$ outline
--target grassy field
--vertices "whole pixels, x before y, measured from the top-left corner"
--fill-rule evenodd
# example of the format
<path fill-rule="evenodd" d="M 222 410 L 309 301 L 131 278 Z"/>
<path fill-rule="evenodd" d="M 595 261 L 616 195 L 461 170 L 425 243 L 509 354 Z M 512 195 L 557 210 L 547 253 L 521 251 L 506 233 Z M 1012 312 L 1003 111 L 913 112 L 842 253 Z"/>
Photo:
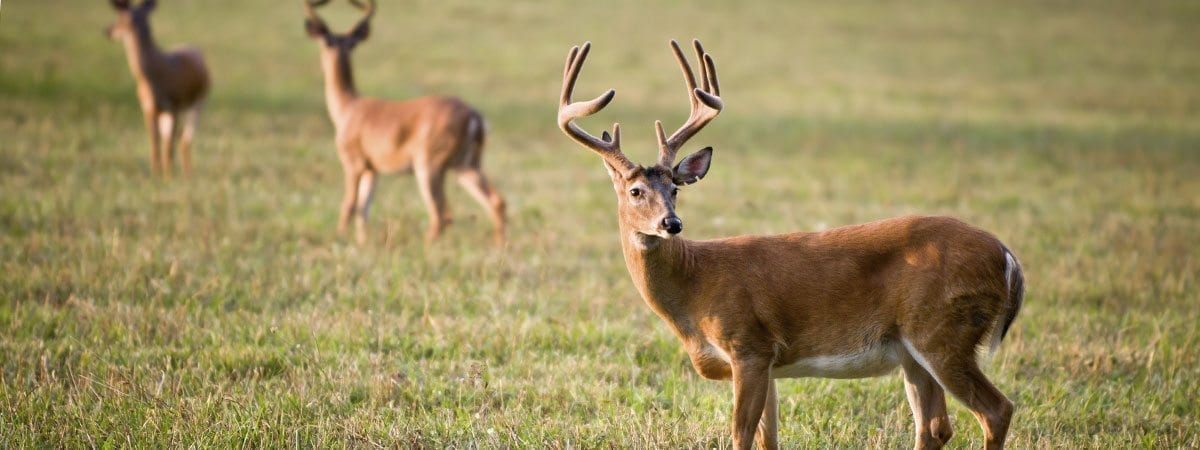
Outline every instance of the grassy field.
<path fill-rule="evenodd" d="M 951 214 L 993 231 L 1023 259 L 1028 279 L 1025 309 L 986 370 L 1019 408 L 1009 438 L 1013 448 L 1194 448 L 1200 446 L 1200 42 L 1200 5 L 1194 2 L 829 2 L 479 2 L 466 0 L 381 2 L 371 37 L 355 54 L 359 90 L 391 99 L 436 93 L 458 94 L 484 111 L 491 129 L 485 167 L 509 201 L 512 227 L 507 249 L 491 249 L 487 216 L 456 186 L 449 187 L 456 224 L 431 248 L 420 242 L 426 217 L 410 176 L 384 178 L 373 210 L 371 243 L 361 247 L 334 235 L 341 175 L 323 102 L 316 46 L 304 36 L 300 1 L 164 0 L 155 14 L 156 35 L 164 46 L 188 42 L 205 50 L 216 84 L 196 142 L 194 178 L 165 182 L 148 177 L 145 136 L 122 49 L 99 33 L 114 15 L 103 1 L 7 1 L 0 17 L 0 447 L 403 447 L 458 448 L 729 447 L 730 385 L 700 379 L 668 329 L 642 304 L 625 271 L 615 230 L 615 201 L 599 160 L 561 135 L 553 122 L 564 56 L 573 43 L 595 42 L 577 97 L 617 88 L 617 101 L 586 125 L 594 129 L 622 120 L 627 153 L 641 162 L 654 158 L 653 119 L 677 126 L 688 112 L 683 87 L 665 40 L 702 38 L 720 68 L 726 112 L 692 142 L 717 148 L 709 178 L 680 195 L 689 238 L 818 229 L 911 213 Z M 899 373 L 871 380 L 787 380 L 780 383 L 781 438 L 790 448 L 906 448 L 914 437 Z M 980 447 L 982 435 L 967 410 L 952 401 L 953 448 Z M 337 4 L 326 14 L 336 30 L 350 26 L 356 12 Z"/>

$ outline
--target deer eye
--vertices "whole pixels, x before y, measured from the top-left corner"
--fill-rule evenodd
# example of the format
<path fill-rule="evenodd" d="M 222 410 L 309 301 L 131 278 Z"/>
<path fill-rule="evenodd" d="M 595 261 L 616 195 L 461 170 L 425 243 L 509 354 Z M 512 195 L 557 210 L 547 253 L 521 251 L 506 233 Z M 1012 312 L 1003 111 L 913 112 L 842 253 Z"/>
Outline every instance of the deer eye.
<path fill-rule="evenodd" d="M 641 194 L 641 189 L 637 188 L 632 188 L 629 190 L 629 194 L 633 197 L 639 197 Z"/>
<path fill-rule="evenodd" d="M 678 193 L 678 188 L 673 187 L 670 194 L 671 194 L 672 198 L 676 197 Z"/>

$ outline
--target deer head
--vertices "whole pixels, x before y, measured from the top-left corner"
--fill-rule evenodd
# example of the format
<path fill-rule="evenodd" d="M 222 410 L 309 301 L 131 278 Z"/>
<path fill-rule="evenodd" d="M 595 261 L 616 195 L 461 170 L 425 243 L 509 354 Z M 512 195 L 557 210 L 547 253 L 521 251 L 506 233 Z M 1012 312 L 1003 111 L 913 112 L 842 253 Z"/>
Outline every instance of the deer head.
<path fill-rule="evenodd" d="M 149 16 L 156 6 L 156 0 L 146 0 L 134 7 L 129 0 L 110 0 L 110 3 L 117 12 L 117 18 L 115 22 L 104 30 L 104 34 L 111 39 L 123 39 L 134 35 L 140 30 L 149 30 Z"/>
<path fill-rule="evenodd" d="M 611 135 L 606 131 L 598 138 L 586 132 L 572 121 L 576 119 L 594 114 L 609 104 L 616 94 L 612 89 L 590 101 L 570 102 L 573 89 L 590 48 L 590 41 L 572 48 L 568 55 L 564 75 L 558 118 L 559 126 L 569 137 L 600 155 L 611 178 L 618 200 L 618 215 L 623 233 L 634 233 L 628 237 L 639 245 L 650 246 L 662 239 L 668 239 L 682 231 L 684 223 L 675 212 L 678 187 L 700 181 L 708 171 L 712 156 L 712 147 L 706 147 L 686 157 L 676 165 L 672 166 L 677 153 L 683 144 L 720 113 L 723 107 L 713 59 L 703 49 L 698 39 L 693 42 L 701 68 L 701 85 L 697 87 L 695 76 L 678 43 L 673 40 L 669 42 L 684 75 L 691 106 L 691 114 L 685 123 L 669 137 L 665 136 L 661 121 L 655 122 L 659 148 L 659 160 L 653 166 L 639 166 L 628 159 L 620 148 L 620 126 L 615 123 Z"/>
<path fill-rule="evenodd" d="M 367 39 L 370 33 L 370 21 L 375 11 L 375 0 L 369 0 L 365 5 L 358 0 L 349 0 L 352 4 L 364 11 L 364 15 L 348 34 L 339 34 L 331 32 L 325 22 L 317 15 L 315 8 L 326 4 L 330 0 L 305 0 L 305 7 L 307 15 L 305 22 L 305 28 L 309 36 L 318 41 L 322 49 L 322 54 L 331 53 L 344 57 L 361 42 Z"/>

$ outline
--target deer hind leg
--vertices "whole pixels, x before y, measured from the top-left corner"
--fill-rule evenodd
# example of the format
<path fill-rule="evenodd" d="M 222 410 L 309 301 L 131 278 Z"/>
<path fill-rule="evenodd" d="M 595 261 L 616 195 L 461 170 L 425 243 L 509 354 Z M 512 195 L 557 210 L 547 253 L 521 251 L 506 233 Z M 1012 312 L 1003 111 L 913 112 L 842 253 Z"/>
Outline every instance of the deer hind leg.
<path fill-rule="evenodd" d="M 365 244 L 367 238 L 366 223 L 368 218 L 369 210 L 376 184 L 376 173 L 369 169 L 363 172 L 360 177 L 357 184 L 357 194 L 355 207 L 356 215 L 356 239 L 359 244 Z"/>
<path fill-rule="evenodd" d="M 191 157 L 190 153 L 192 141 L 199 116 L 202 109 L 202 104 L 197 104 L 185 112 L 182 127 L 180 139 L 180 152 L 183 175 L 188 176 L 191 174 Z"/>
<path fill-rule="evenodd" d="M 912 358 L 905 358 L 903 362 L 904 380 L 907 398 L 912 411 L 916 427 L 916 438 L 915 449 L 920 450 L 929 449 L 934 450 L 942 448 L 954 434 L 947 412 L 944 392 L 942 388 L 932 376 Z"/>
<path fill-rule="evenodd" d="M 436 240 L 449 221 L 447 215 L 444 188 L 445 171 L 440 168 L 420 167 L 415 170 L 415 174 L 421 194 L 429 215 L 429 224 L 426 236 L 426 244 Z"/>
<path fill-rule="evenodd" d="M 968 348 L 944 353 L 924 352 L 905 340 L 910 354 L 919 365 L 928 371 L 943 388 L 970 409 L 983 429 L 987 449 L 1003 449 L 1014 408 L 1012 403 L 990 382 L 978 367 L 974 344 Z"/>
<path fill-rule="evenodd" d="M 1003 449 L 1014 408 L 1012 403 L 990 382 L 978 367 L 973 354 L 970 362 L 964 362 L 962 372 L 956 376 L 949 376 L 944 387 L 952 394 L 963 401 L 973 413 L 984 431 L 987 449 Z"/>
<path fill-rule="evenodd" d="M 174 145 L 174 140 L 176 128 L 176 113 L 172 112 L 160 112 L 157 118 L 157 122 L 161 145 L 159 150 L 160 164 L 163 170 L 163 175 L 169 178 L 173 169 Z"/>
<path fill-rule="evenodd" d="M 505 237 L 506 221 L 505 215 L 506 205 L 505 201 L 488 180 L 485 174 L 478 168 L 468 168 L 460 171 L 457 176 L 460 183 L 464 188 L 480 205 L 490 212 L 491 219 L 495 225 L 494 239 L 495 245 L 503 245 Z"/>
<path fill-rule="evenodd" d="M 756 438 L 759 449 L 778 449 L 778 440 L 777 436 L 778 426 L 778 410 L 776 386 L 775 380 L 769 380 L 767 388 L 766 400 L 758 427 Z"/>

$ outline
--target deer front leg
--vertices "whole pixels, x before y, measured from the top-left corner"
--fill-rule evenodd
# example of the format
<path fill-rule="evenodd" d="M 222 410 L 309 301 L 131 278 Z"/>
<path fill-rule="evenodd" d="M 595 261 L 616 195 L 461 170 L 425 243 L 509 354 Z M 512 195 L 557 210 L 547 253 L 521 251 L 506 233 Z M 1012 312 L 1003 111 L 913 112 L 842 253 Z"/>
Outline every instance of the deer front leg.
<path fill-rule="evenodd" d="M 771 379 L 767 381 L 768 385 L 766 400 L 761 418 L 758 426 L 758 430 L 756 440 L 760 449 L 778 449 L 778 443 L 777 433 L 778 425 L 778 411 L 776 385 L 775 380 Z"/>
<path fill-rule="evenodd" d="M 761 422 L 764 417 L 764 411 L 772 383 L 770 376 L 770 361 L 766 359 L 750 359 L 748 360 L 736 360 L 733 364 L 734 406 L 733 439 L 734 447 L 740 449 L 751 449 Z"/>
<path fill-rule="evenodd" d="M 156 122 L 158 113 L 154 108 L 143 108 L 144 120 L 146 128 L 148 132 L 149 142 L 149 157 L 151 172 L 156 177 L 159 173 L 159 154 L 160 142 L 159 129 Z"/>
<path fill-rule="evenodd" d="M 340 209 L 337 231 L 339 236 L 344 235 L 348 226 L 351 216 L 355 210 L 357 199 L 357 193 L 361 171 L 348 165 L 344 167 L 344 193 Z"/>
<path fill-rule="evenodd" d="M 161 146 L 159 151 L 160 165 L 162 167 L 164 176 L 169 178 L 173 169 L 174 144 L 175 128 L 176 121 L 174 112 L 160 112 L 157 118 L 157 124 Z"/>
<path fill-rule="evenodd" d="M 366 223 L 375 186 L 376 174 L 373 170 L 365 170 L 361 175 L 358 182 L 358 191 L 355 209 L 356 239 L 360 245 L 366 243 L 367 237 Z"/>

